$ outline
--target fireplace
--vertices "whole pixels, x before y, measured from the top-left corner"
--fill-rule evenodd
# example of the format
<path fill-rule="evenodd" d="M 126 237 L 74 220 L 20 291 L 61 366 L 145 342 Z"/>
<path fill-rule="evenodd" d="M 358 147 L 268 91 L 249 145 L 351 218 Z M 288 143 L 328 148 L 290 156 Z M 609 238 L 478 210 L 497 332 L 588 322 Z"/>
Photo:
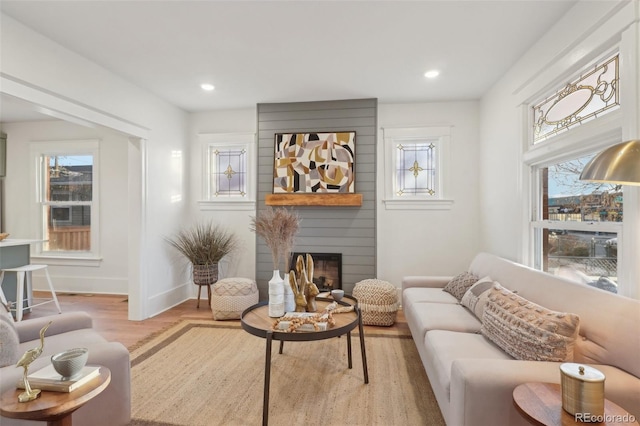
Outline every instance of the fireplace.
<path fill-rule="evenodd" d="M 334 289 L 342 289 L 342 253 L 308 253 L 312 256 L 314 263 L 314 270 L 313 281 L 321 292 L 330 291 Z M 295 271 L 295 264 L 298 256 L 302 255 L 304 258 L 307 253 L 302 252 L 296 252 L 292 254 L 290 265 Z"/>

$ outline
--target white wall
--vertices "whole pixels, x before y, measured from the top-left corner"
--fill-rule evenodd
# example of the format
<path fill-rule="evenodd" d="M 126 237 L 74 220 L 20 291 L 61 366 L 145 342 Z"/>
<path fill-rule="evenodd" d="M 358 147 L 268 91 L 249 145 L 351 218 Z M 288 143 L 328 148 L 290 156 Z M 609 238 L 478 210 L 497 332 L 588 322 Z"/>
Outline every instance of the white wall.
<path fill-rule="evenodd" d="M 527 147 L 527 136 L 531 129 L 524 126 L 527 112 L 526 105 L 542 93 L 566 84 L 572 73 L 592 62 L 615 43 L 620 43 L 621 55 L 621 87 L 625 87 L 621 104 L 625 112 L 618 128 L 623 139 L 636 139 L 640 136 L 638 90 L 638 57 L 640 1 L 627 2 L 605 1 L 601 2 L 583 1 L 578 3 L 503 76 L 499 81 L 481 100 L 480 163 L 480 222 L 482 249 L 521 262 L 530 263 L 530 244 L 523 236 L 527 234 L 530 201 L 527 197 L 530 171 L 523 164 L 523 155 Z M 640 290 L 640 275 L 637 264 L 637 255 L 640 245 L 638 188 L 626 187 L 625 191 L 624 250 L 626 254 L 622 261 L 627 285 L 636 285 Z M 575 131 L 589 132 L 585 139 L 599 133 L 597 120 L 582 126 Z M 631 290 L 626 293 L 632 295 L 636 292 Z"/>
<path fill-rule="evenodd" d="M 191 145 L 190 168 L 190 181 L 191 179 L 189 206 L 192 217 L 197 220 L 211 220 L 226 227 L 238 237 L 240 244 L 237 251 L 221 261 L 221 271 L 225 277 L 236 276 L 255 279 L 256 239 L 256 235 L 249 230 L 251 217 L 255 215 L 255 203 L 249 210 L 245 209 L 236 210 L 228 208 L 223 208 L 212 210 L 203 210 L 197 202 L 204 199 L 203 178 L 203 148 L 198 138 L 200 134 L 228 134 L 249 133 L 256 134 L 256 108 L 224 110 L 196 113 L 190 115 L 189 137 Z M 252 171 L 254 181 L 257 169 Z"/>
<path fill-rule="evenodd" d="M 430 274 L 453 275 L 466 269 L 479 248 L 478 209 L 479 211 L 478 164 L 479 103 L 475 102 L 453 102 L 447 103 L 413 104 L 380 104 L 378 108 L 378 123 L 380 127 L 452 126 L 450 157 L 453 172 L 448 193 L 455 202 L 451 210 L 445 211 L 423 210 L 415 211 L 385 210 L 382 201 L 384 190 L 384 182 L 382 178 L 384 159 L 382 132 L 379 132 L 377 165 L 378 171 L 377 242 L 378 252 L 377 277 L 394 283 L 399 287 L 402 276 L 413 274 Z M 231 261 L 229 274 L 250 277 L 255 276 L 255 234 L 249 231 L 250 218 L 256 211 L 231 210 L 201 211 L 196 201 L 202 199 L 202 151 L 197 136 L 204 133 L 239 133 L 256 132 L 256 110 L 252 109 L 216 111 L 192 114 L 190 127 L 191 151 L 191 194 L 190 208 L 194 217 L 209 218 L 226 225 L 240 236 L 243 246 L 240 257 L 235 256 Z"/>
<path fill-rule="evenodd" d="M 40 141 L 67 141 L 93 139 L 99 140 L 99 165 L 100 175 L 98 192 L 100 200 L 99 212 L 101 232 L 100 246 L 97 251 L 102 259 L 97 267 L 91 266 L 50 266 L 49 270 L 57 291 L 91 293 L 128 294 L 127 200 L 123 195 L 127 193 L 127 151 L 128 137 L 104 128 L 88 128 L 62 121 L 38 121 L 29 122 L 3 123 L 3 130 L 7 135 L 7 155 L 10 160 L 7 164 L 7 174 L 5 178 L 6 226 L 13 238 L 33 238 L 39 223 L 33 223 L 34 193 L 32 186 L 30 148 L 30 143 Z M 48 290 L 45 280 L 36 276 L 34 280 L 34 288 Z"/>
<path fill-rule="evenodd" d="M 187 113 L 117 76 L 111 72 L 24 26 L 6 15 L 1 15 L 0 70 L 4 79 L 14 81 L 26 88 L 33 88 L 40 94 L 50 95 L 62 101 L 69 101 L 76 107 L 66 112 L 72 114 L 76 109 L 99 112 L 106 122 L 112 116 L 120 123 L 132 123 L 138 129 L 147 129 L 148 140 L 142 143 L 132 142 L 128 149 L 140 147 L 140 163 L 128 173 L 133 183 L 141 180 L 142 188 L 138 190 L 143 200 L 137 211 L 129 212 L 129 235 L 139 235 L 128 243 L 139 241 L 139 248 L 134 255 L 141 262 L 131 262 L 130 266 L 140 270 L 129 274 L 130 288 L 130 317 L 137 319 L 146 318 L 183 301 L 190 295 L 193 286 L 189 284 L 189 277 L 172 267 L 175 257 L 164 240 L 165 236 L 173 232 L 188 215 L 187 196 L 189 185 L 189 176 L 185 174 L 189 150 L 187 131 Z M 132 177 L 132 170 L 141 174 L 142 178 Z"/>
<path fill-rule="evenodd" d="M 383 132 L 379 129 L 377 157 L 377 278 L 389 281 L 400 287 L 402 277 L 406 275 L 454 275 L 467 269 L 470 262 L 480 246 L 479 214 L 479 166 L 478 162 L 479 150 L 479 102 L 464 102 L 398 104 L 378 104 L 378 123 L 380 128 L 399 127 L 452 126 L 449 156 L 449 187 L 445 189 L 446 198 L 454 200 L 451 210 L 386 210 L 383 203 L 384 193 L 384 163 Z"/>

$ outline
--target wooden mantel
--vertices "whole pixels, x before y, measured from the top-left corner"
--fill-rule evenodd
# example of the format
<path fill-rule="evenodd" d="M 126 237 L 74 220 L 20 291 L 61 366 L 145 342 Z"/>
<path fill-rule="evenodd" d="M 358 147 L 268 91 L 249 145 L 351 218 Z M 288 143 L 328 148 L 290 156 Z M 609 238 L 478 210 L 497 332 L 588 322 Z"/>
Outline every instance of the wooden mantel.
<path fill-rule="evenodd" d="M 354 194 L 350 193 L 346 194 L 338 193 L 333 194 L 265 194 L 265 204 L 271 206 L 362 206 L 362 194 Z"/>

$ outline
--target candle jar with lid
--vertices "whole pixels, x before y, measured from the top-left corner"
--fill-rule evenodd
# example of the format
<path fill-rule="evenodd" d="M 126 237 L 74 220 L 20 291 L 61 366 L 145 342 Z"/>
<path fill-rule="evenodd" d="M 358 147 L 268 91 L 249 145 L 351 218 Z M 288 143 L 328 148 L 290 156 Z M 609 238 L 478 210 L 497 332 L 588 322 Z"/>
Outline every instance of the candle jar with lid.
<path fill-rule="evenodd" d="M 600 371 L 590 366 L 574 363 L 564 363 L 560 365 L 561 377 L 562 405 L 563 409 L 572 415 L 583 414 L 587 413 L 591 416 L 604 416 L 604 389 L 605 375 Z"/>

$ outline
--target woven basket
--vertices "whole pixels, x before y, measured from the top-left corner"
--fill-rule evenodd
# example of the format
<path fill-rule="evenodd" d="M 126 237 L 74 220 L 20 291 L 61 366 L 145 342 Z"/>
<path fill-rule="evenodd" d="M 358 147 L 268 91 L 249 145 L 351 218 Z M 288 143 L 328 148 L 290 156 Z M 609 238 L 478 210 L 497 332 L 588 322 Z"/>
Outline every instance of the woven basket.
<path fill-rule="evenodd" d="M 218 265 L 216 262 L 215 264 L 205 265 L 193 265 L 193 280 L 194 284 L 199 285 L 211 285 L 215 283 L 218 279 Z"/>
<path fill-rule="evenodd" d="M 362 313 L 362 320 L 364 325 L 390 326 L 395 323 L 398 306 L 398 301 L 397 290 L 390 282 L 374 279 L 367 279 L 356 283 L 352 294 L 357 300 Z"/>

